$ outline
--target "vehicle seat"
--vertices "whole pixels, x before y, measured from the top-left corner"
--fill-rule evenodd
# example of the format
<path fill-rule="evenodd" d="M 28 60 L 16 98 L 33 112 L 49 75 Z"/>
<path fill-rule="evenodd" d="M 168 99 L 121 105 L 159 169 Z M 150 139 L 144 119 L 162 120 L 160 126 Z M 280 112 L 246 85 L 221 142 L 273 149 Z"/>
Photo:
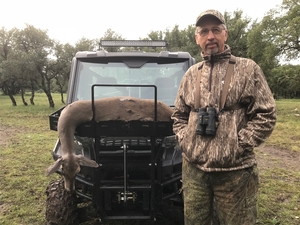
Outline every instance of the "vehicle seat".
<path fill-rule="evenodd" d="M 117 79 L 114 77 L 101 77 L 97 79 L 97 83 L 100 84 L 110 84 L 115 85 L 113 84 L 118 84 Z M 120 95 L 125 95 L 127 96 L 128 94 L 126 88 L 127 87 L 116 87 L 118 86 L 109 87 L 103 86 L 105 87 L 98 87 L 101 88 L 106 88 L 104 89 L 105 91 L 109 89 L 116 90 L 121 93 L 118 94 Z"/>
<path fill-rule="evenodd" d="M 114 77 L 102 77 L 97 79 L 97 83 L 102 84 L 117 84 L 117 79 Z"/>
<path fill-rule="evenodd" d="M 175 83 L 174 78 L 168 77 L 160 77 L 162 78 L 158 78 L 155 80 L 155 84 L 157 87 L 157 99 L 162 101 L 168 104 L 173 105 L 174 103 L 177 92 L 177 88 L 175 87 Z"/>

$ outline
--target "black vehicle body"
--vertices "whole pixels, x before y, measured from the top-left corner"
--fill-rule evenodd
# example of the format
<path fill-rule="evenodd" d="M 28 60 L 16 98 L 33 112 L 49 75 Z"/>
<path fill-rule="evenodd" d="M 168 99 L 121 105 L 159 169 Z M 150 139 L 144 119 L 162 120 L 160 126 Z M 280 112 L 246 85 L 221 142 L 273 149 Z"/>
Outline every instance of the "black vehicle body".
<path fill-rule="evenodd" d="M 153 121 L 105 121 L 97 123 L 93 121 L 85 123 L 77 127 L 74 139 L 77 147 L 76 152 L 94 160 L 99 164 L 98 168 L 82 167 L 80 172 L 76 177 L 76 194 L 81 202 L 92 202 L 96 208 L 101 220 L 155 220 L 157 213 L 163 204 L 173 205 L 182 204 L 182 199 L 180 194 L 181 182 L 181 167 L 182 161 L 181 150 L 176 141 L 172 128 L 172 122 L 158 122 L 155 117 Z M 104 50 L 78 52 L 72 61 L 67 97 L 67 104 L 83 99 L 90 100 L 92 109 L 94 99 L 116 96 L 129 96 L 147 99 L 153 99 L 155 113 L 157 101 L 161 101 L 173 107 L 178 87 L 181 79 L 188 68 L 196 62 L 187 52 L 171 52 L 167 51 L 155 52 L 130 51 L 126 52 L 108 52 Z M 57 124 L 61 109 L 49 115 L 51 130 L 57 130 Z M 61 156 L 60 143 L 58 139 L 53 151 L 53 157 L 56 161 Z"/>

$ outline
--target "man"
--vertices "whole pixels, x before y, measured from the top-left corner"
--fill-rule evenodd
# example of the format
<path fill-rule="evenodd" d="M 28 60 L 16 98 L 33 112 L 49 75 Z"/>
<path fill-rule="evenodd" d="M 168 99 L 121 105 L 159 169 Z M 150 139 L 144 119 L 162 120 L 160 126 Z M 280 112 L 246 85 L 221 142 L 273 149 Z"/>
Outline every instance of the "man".
<path fill-rule="evenodd" d="M 270 136 L 276 121 L 276 109 L 274 100 L 263 73 L 259 66 L 253 60 L 232 56 L 230 48 L 226 43 L 228 35 L 224 18 L 221 13 L 215 10 L 208 10 L 201 13 L 196 20 L 196 27 L 195 40 L 202 50 L 203 61 L 191 67 L 184 76 L 179 87 L 175 104 L 175 110 L 172 116 L 174 123 L 173 128 L 179 143 L 183 151 L 183 160 L 182 171 L 185 225 L 210 225 L 213 217 L 213 211 L 215 207 L 221 225 L 255 225 L 257 216 L 257 202 L 258 180 L 257 162 L 255 158 L 254 149 L 266 140 Z"/>

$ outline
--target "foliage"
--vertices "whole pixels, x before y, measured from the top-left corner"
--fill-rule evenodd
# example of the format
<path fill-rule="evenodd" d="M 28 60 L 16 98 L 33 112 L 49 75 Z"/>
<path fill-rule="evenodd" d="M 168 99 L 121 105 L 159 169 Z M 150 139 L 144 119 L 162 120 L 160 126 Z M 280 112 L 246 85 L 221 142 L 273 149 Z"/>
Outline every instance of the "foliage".
<path fill-rule="evenodd" d="M 229 12 L 225 12 L 224 15 L 226 22 L 227 27 L 229 36 L 227 42 L 231 48 L 232 54 L 239 57 L 245 57 L 247 54 L 247 38 L 248 32 L 247 34 L 247 29 L 251 20 L 247 17 L 243 18 L 243 13 L 240 9 L 232 13 L 231 15 Z"/>
<path fill-rule="evenodd" d="M 300 2 L 297 0 L 284 0 L 281 6 L 270 10 L 263 19 L 260 24 L 256 23 L 254 25 L 259 27 L 257 28 L 261 34 L 261 39 L 257 38 L 255 40 L 259 42 L 263 42 L 267 45 L 272 46 L 274 53 L 269 57 L 271 58 L 275 57 L 279 60 L 285 59 L 286 60 L 290 60 L 297 59 L 300 55 L 300 16 Z M 265 48 L 261 49 L 262 53 Z"/>
<path fill-rule="evenodd" d="M 266 17 L 265 17 L 262 23 L 254 23 L 248 33 L 247 42 L 247 56 L 252 59 L 259 64 L 262 69 L 266 75 L 267 79 L 271 76 L 272 76 L 271 71 L 274 68 L 278 66 L 278 61 L 276 57 L 279 53 L 278 49 L 276 47 L 273 42 L 268 35 L 265 34 L 264 28 L 265 24 L 269 24 L 269 22 Z"/>
<path fill-rule="evenodd" d="M 277 99 L 282 98 L 299 98 L 300 96 L 300 65 L 283 65 L 272 70 L 272 77 L 269 78 L 269 83 L 271 88 Z"/>
<path fill-rule="evenodd" d="M 278 20 L 278 28 L 280 31 L 277 42 L 280 48 L 281 53 L 285 55 L 286 59 L 294 59 L 300 57 L 300 4 L 299 0 L 284 0 L 281 9 L 282 11 L 276 19 Z"/>
<path fill-rule="evenodd" d="M 39 29 L 27 24 L 25 28 L 21 30 L 14 28 L 7 31 L 3 26 L 0 32 L 0 87 L 4 93 L 8 95 L 13 105 L 17 105 L 14 95 L 21 93 L 24 105 L 28 105 L 24 95 L 25 91 L 31 91 L 30 104 L 34 104 L 35 91 L 43 90 L 48 98 L 49 107 L 55 106 L 52 96 L 52 92 L 60 92 L 61 96 L 60 102 L 64 102 L 63 95 L 67 90 L 71 62 L 77 51 L 94 51 L 100 48 L 109 52 L 116 51 L 144 51 L 155 52 L 167 50 L 165 48 L 151 47 L 144 48 L 136 47 L 104 47 L 98 46 L 100 40 L 123 40 L 122 36 L 111 29 L 107 30 L 99 40 L 90 40 L 83 37 L 76 42 L 74 46 L 68 43 L 64 44 L 53 40 L 49 37 L 47 31 Z M 235 56 L 249 57 L 259 64 L 263 71 L 275 96 L 279 97 L 300 98 L 299 87 L 300 74 L 297 68 L 290 65 L 281 65 L 282 61 L 298 59 L 300 55 L 300 7 L 299 0 L 283 0 L 282 5 L 270 10 L 261 21 L 253 20 L 244 16 L 241 10 L 230 12 L 225 11 L 224 15 L 229 35 L 227 42 Z M 201 50 L 195 41 L 195 26 L 192 24 L 182 30 L 176 25 L 163 31 L 152 31 L 140 40 L 164 40 L 168 42 L 168 51 L 182 51 L 189 52 L 198 62 L 202 60 Z"/>
<path fill-rule="evenodd" d="M 104 34 L 103 38 L 100 39 L 103 40 L 123 40 L 123 39 L 121 35 L 115 32 L 111 29 L 108 29 Z M 103 49 L 109 52 L 118 52 L 123 50 L 119 47 L 110 47 L 102 48 L 102 46 L 99 46 L 99 49 Z"/>

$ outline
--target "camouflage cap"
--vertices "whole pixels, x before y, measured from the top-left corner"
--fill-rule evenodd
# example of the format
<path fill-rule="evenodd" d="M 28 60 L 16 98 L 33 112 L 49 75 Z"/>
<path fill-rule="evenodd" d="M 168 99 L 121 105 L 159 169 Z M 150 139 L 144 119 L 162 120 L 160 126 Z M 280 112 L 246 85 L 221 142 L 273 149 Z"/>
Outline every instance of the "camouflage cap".
<path fill-rule="evenodd" d="M 196 26 L 198 26 L 201 21 L 201 19 L 202 19 L 207 16 L 213 16 L 219 20 L 222 24 L 225 24 L 225 20 L 223 16 L 219 11 L 210 9 L 211 10 L 207 10 L 201 13 L 197 18 L 196 22 Z"/>

